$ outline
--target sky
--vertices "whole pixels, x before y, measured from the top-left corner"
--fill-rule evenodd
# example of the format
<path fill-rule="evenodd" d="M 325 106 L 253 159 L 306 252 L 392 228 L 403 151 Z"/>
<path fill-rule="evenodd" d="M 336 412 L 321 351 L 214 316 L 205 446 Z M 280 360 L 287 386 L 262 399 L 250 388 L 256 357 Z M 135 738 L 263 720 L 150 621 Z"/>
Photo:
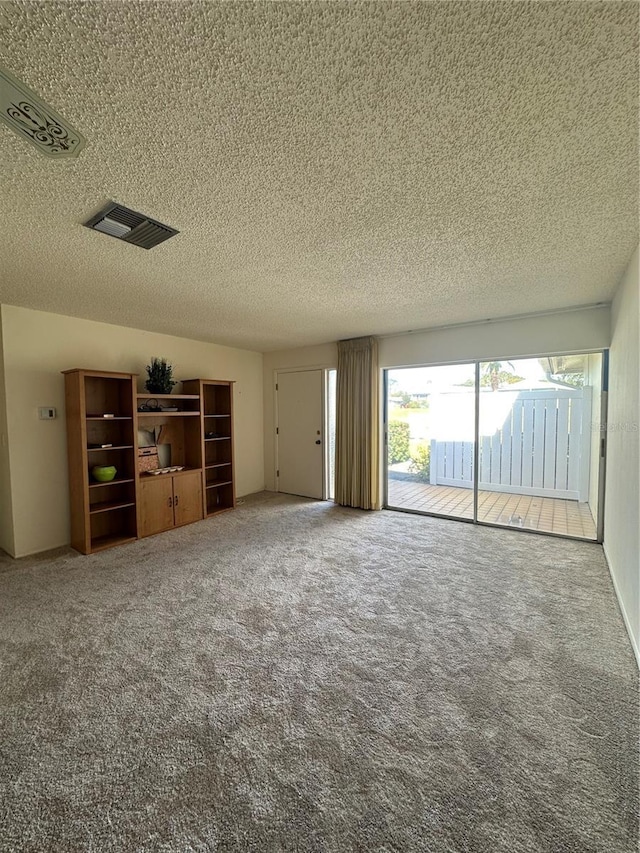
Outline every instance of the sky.
<path fill-rule="evenodd" d="M 411 394 L 422 393 L 436 393 L 460 385 L 470 378 L 473 382 L 475 378 L 475 364 L 462 364 L 416 368 L 403 368 L 388 370 L 389 378 L 398 380 L 397 390 Z M 538 386 L 545 377 L 544 371 L 537 358 L 502 361 L 504 371 L 511 371 L 509 364 L 513 366 L 515 374 Z M 480 364 L 482 373 L 486 362 Z"/>

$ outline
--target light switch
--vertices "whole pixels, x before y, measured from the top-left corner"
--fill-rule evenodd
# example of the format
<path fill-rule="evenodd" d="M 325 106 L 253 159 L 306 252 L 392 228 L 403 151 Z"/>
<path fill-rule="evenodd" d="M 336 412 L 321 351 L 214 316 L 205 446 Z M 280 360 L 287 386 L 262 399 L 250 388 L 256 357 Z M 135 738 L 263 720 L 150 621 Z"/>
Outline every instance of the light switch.
<path fill-rule="evenodd" d="M 55 407 L 40 407 L 38 411 L 39 411 L 39 418 L 43 420 L 56 419 L 56 411 Z"/>

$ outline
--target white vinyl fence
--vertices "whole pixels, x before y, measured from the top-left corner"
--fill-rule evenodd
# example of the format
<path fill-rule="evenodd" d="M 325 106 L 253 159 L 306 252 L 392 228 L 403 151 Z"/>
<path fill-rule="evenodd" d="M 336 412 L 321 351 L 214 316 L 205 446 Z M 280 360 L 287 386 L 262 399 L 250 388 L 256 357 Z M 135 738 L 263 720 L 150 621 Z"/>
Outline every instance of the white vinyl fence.
<path fill-rule="evenodd" d="M 584 501 L 588 499 L 591 432 L 591 387 L 580 389 L 551 389 L 524 391 L 508 390 L 482 393 L 480 400 L 479 489 Z M 474 442 L 469 440 L 447 441 L 431 439 L 430 483 L 435 484 L 473 488 Z M 440 394 L 432 401 L 438 408 L 438 419 L 442 425 L 447 422 L 447 408 L 455 418 L 460 403 L 453 398 L 458 395 Z"/>

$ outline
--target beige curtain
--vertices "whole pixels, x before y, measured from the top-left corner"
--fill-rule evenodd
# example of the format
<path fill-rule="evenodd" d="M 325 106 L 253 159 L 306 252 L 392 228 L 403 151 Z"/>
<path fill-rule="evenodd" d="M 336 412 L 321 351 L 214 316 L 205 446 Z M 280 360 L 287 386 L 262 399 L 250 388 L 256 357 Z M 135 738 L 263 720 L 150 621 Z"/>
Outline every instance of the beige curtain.
<path fill-rule="evenodd" d="M 378 352 L 377 340 L 372 337 L 338 341 L 338 354 L 336 410 L 335 501 L 341 505 L 369 509 L 380 509 L 379 462 L 379 391 Z"/>

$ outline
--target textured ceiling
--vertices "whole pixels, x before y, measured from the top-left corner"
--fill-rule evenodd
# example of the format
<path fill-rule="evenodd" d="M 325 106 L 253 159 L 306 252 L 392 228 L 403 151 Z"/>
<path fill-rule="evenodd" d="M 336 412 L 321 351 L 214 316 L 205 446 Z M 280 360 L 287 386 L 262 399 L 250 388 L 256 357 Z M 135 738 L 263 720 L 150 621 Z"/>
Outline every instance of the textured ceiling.
<path fill-rule="evenodd" d="M 2 302 L 261 350 L 301 345 L 372 333 L 380 334 L 609 300 L 638 239 L 638 5 L 633 2 L 552 2 L 296 3 L 174 2 L 0 3 L 0 61 L 73 124 L 88 140 L 77 161 L 52 162 L 0 125 L 0 298 Z M 112 199 L 179 229 L 180 234 L 149 252 L 85 229 L 81 223 Z"/>

